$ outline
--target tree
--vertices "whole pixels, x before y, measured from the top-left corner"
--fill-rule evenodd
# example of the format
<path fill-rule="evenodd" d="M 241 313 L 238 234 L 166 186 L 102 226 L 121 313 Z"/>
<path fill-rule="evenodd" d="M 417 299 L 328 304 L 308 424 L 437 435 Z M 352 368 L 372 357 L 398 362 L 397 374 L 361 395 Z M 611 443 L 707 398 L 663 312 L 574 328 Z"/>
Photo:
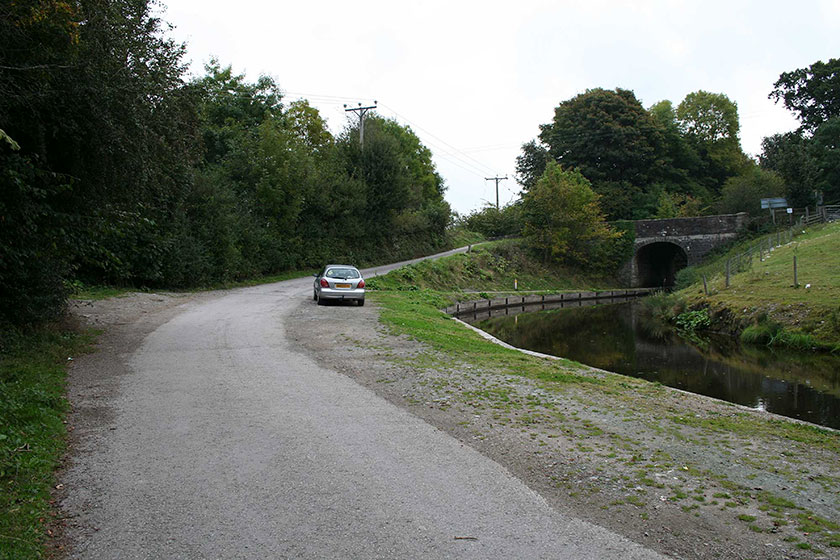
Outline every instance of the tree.
<path fill-rule="evenodd" d="M 71 2 L 44 0 L 36 2 L 5 2 L 0 9 L 0 117 L 5 133 L 15 141 L 20 150 L 0 153 L 3 181 L 14 181 L 15 203 L 3 209 L 8 223 L 30 224 L 29 234 L 18 240 L 20 252 L 43 256 L 43 247 L 58 247 L 49 256 L 33 260 L 53 280 L 16 286 L 9 283 L 18 276 L 3 275 L 3 292 L 28 291 L 41 301 L 62 302 L 64 289 L 58 290 L 71 272 L 92 281 L 156 281 L 162 277 L 160 256 L 170 249 L 169 217 L 191 181 L 191 168 L 197 154 L 192 92 L 183 83 L 182 47 L 166 38 L 152 2 L 144 0 L 83 1 Z"/>
<path fill-rule="evenodd" d="M 803 68 L 783 73 L 775 83 L 774 89 L 768 96 L 776 102 L 782 101 L 786 108 L 794 112 L 801 123 L 803 130 L 813 132 L 822 124 L 832 118 L 840 116 L 840 59 L 831 59 L 826 63 L 819 61 L 807 68 Z"/>
<path fill-rule="evenodd" d="M 832 117 L 818 127 L 814 134 L 811 144 L 811 154 L 817 167 L 816 188 L 823 191 L 826 203 L 840 203 L 840 117 Z"/>
<path fill-rule="evenodd" d="M 664 172 L 661 181 L 662 188 L 670 195 L 680 195 L 689 196 L 699 201 L 708 201 L 711 197 L 703 173 L 704 163 L 694 146 L 685 136 L 681 129 L 676 110 L 671 102 L 666 99 L 653 105 L 649 110 L 650 114 L 662 129 L 664 141 Z"/>
<path fill-rule="evenodd" d="M 654 217 L 658 219 L 699 216 L 703 214 L 703 210 L 700 201 L 688 195 L 677 193 L 670 193 L 663 191 L 658 200 L 658 205 L 656 213 Z"/>
<path fill-rule="evenodd" d="M 551 159 L 547 148 L 535 140 L 533 140 L 521 146 L 522 154 L 516 158 L 516 178 L 519 183 L 526 191 L 530 189 L 544 173 L 547 162 Z"/>
<path fill-rule="evenodd" d="M 606 222 L 599 205 L 599 195 L 593 190 L 590 182 L 577 170 L 567 171 L 555 162 L 549 162 L 543 175 L 532 188 L 523 196 L 522 205 L 524 227 L 523 234 L 527 243 L 541 254 L 544 260 L 581 264 L 590 264 L 588 255 L 593 245 L 619 236 Z"/>
<path fill-rule="evenodd" d="M 364 224 L 363 239 L 370 254 L 392 257 L 422 252 L 443 242 L 445 229 L 449 221 L 450 208 L 443 198 L 445 186 L 433 163 L 430 150 L 423 145 L 411 129 L 392 120 L 369 114 L 365 121 L 365 144 L 360 146 L 357 125 L 349 127 L 338 138 L 337 144 L 347 175 L 362 188 L 364 208 L 360 216 Z"/>
<path fill-rule="evenodd" d="M 286 127 L 291 129 L 298 138 L 313 152 L 321 153 L 325 152 L 334 140 L 324 120 L 317 109 L 310 106 L 307 100 L 302 99 L 290 103 L 285 115 Z"/>
<path fill-rule="evenodd" d="M 782 192 L 792 206 L 801 207 L 815 203 L 813 194 L 816 188 L 820 170 L 811 147 L 811 139 L 805 137 L 801 131 L 767 136 L 762 142 L 762 153 L 759 157 L 759 162 L 762 169 L 775 172 L 784 181 L 784 188 Z"/>
<path fill-rule="evenodd" d="M 687 95 L 677 108 L 676 115 L 684 134 L 697 138 L 702 143 L 711 144 L 719 142 L 737 142 L 739 127 L 737 105 L 724 94 L 715 94 L 701 90 Z"/>
<path fill-rule="evenodd" d="M 606 90 L 598 88 L 588 91 L 562 103 L 556 108 L 553 122 L 541 126 L 540 141 L 547 147 L 550 158 L 567 168 L 577 168 L 591 183 L 594 190 L 603 196 L 605 211 L 610 218 L 634 217 L 634 210 L 643 203 L 649 186 L 660 180 L 664 174 L 662 130 L 631 91 L 622 89 Z"/>
<path fill-rule="evenodd" d="M 742 171 L 739 175 L 729 178 L 722 187 L 721 198 L 718 204 L 718 211 L 722 213 L 729 213 L 746 212 L 754 217 L 759 215 L 761 211 L 760 199 L 781 196 L 784 192 L 784 180 L 775 172 L 763 169 L 757 165 L 751 165 Z"/>
<path fill-rule="evenodd" d="M 742 152 L 738 136 L 739 124 L 737 105 L 724 94 L 716 94 L 700 90 L 689 94 L 678 106 L 676 110 L 677 121 L 683 134 L 703 162 L 699 173 L 706 187 L 714 193 L 718 193 L 722 185 L 726 179 L 737 174 L 748 162 L 747 156 Z"/>
<path fill-rule="evenodd" d="M 485 205 L 481 210 L 477 210 L 462 218 L 462 222 L 469 231 L 477 232 L 487 237 L 501 237 L 520 234 L 522 229 L 522 205 L 518 200 L 517 203 L 506 205 L 499 209 L 492 204 Z"/>

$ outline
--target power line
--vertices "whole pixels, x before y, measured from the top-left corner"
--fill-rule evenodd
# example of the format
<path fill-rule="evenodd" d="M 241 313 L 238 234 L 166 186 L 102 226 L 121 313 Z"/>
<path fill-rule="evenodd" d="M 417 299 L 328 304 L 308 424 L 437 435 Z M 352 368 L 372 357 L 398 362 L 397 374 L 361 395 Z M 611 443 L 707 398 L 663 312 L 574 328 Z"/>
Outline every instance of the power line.
<path fill-rule="evenodd" d="M 425 129 L 397 112 L 396 110 L 389 106 L 383 104 L 382 106 L 389 110 L 404 121 L 410 124 L 415 128 L 424 132 L 425 134 L 434 138 L 439 142 L 446 146 L 455 153 L 459 154 L 465 158 L 477 164 L 478 168 L 484 169 L 484 172 L 492 172 L 491 168 L 487 166 L 482 162 L 470 156 L 459 149 L 433 134 L 433 133 Z"/>

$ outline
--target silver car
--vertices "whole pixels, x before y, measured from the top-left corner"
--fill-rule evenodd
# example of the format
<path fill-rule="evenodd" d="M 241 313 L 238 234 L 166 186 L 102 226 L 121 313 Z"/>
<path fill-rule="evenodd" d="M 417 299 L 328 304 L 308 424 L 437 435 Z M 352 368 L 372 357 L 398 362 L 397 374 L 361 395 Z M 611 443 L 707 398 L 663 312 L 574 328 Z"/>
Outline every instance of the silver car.
<path fill-rule="evenodd" d="M 320 305 L 329 300 L 348 300 L 355 301 L 357 305 L 363 306 L 365 301 L 365 281 L 357 268 L 349 265 L 331 264 L 324 267 L 315 277 L 313 293 L 313 299 Z"/>

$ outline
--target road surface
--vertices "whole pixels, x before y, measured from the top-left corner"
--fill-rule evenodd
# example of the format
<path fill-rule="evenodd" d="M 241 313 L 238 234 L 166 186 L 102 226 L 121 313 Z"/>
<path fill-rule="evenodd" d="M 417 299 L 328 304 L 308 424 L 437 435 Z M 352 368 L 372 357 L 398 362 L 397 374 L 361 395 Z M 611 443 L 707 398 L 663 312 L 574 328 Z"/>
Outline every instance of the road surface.
<path fill-rule="evenodd" d="M 78 359 L 71 374 L 71 394 L 80 428 L 70 465 L 62 477 L 64 496 L 61 504 L 71 519 L 67 532 L 72 559 L 339 558 L 446 558 L 659 559 L 664 557 L 595 525 L 561 516 L 540 497 L 496 463 L 340 374 L 320 366 L 296 347 L 284 327 L 284 316 L 301 305 L 313 305 L 311 279 L 302 279 L 207 295 L 168 311 L 153 331 L 141 334 L 140 320 L 122 327 L 135 330 L 138 343 L 121 346 L 111 339 L 98 354 Z M 365 270 L 367 277 L 393 267 Z"/>

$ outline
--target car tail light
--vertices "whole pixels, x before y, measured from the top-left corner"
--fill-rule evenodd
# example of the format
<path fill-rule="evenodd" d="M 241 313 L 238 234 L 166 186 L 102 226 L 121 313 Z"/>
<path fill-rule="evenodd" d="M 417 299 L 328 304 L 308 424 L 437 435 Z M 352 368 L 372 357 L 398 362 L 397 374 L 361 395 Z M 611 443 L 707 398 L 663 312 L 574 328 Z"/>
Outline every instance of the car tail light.
<path fill-rule="evenodd" d="M 323 277 L 320 281 L 320 286 L 323 288 L 328 288 L 329 286 L 329 285 L 328 281 L 324 278 Z"/>
<path fill-rule="evenodd" d="M 356 287 L 360 289 L 365 288 L 365 283 L 363 279 L 362 280 L 361 279 Z"/>

